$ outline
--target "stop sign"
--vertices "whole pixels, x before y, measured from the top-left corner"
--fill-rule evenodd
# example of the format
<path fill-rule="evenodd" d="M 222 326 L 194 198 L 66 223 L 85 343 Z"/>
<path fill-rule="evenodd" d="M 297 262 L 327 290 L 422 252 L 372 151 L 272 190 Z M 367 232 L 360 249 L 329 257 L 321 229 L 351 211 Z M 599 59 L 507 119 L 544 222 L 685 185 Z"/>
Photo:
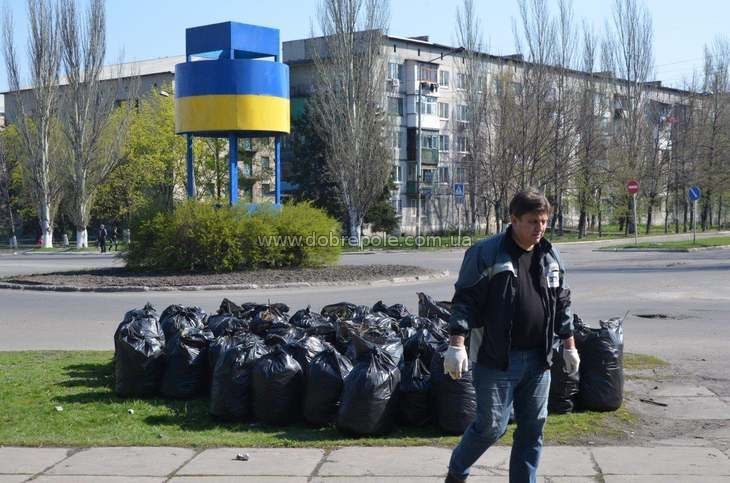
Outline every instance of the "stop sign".
<path fill-rule="evenodd" d="M 639 190 L 639 183 L 637 180 L 633 179 L 627 182 L 627 188 L 629 193 L 633 195 L 634 194 L 636 194 Z"/>

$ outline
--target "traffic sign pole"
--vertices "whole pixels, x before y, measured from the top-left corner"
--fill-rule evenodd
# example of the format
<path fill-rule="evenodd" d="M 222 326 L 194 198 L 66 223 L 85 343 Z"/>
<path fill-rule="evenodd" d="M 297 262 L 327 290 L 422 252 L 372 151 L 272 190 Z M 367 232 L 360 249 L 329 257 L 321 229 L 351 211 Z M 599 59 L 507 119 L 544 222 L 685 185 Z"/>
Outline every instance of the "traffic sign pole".
<path fill-rule="evenodd" d="M 638 236 L 637 215 L 637 205 L 636 207 L 637 199 L 637 195 L 635 192 L 633 195 L 633 213 L 634 231 L 635 245 L 638 245 Z"/>
<path fill-rule="evenodd" d="M 697 243 L 696 242 L 696 232 L 697 210 L 697 202 L 701 196 L 701 189 L 697 186 L 691 186 L 688 191 L 688 197 L 692 202 L 693 235 L 693 244 Z"/>

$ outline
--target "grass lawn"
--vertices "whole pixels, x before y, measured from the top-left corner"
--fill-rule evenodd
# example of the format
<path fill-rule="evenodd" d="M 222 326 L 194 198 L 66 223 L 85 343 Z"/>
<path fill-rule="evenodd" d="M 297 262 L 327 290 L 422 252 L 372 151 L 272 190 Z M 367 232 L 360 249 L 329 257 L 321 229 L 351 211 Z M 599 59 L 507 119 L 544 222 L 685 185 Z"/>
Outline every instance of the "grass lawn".
<path fill-rule="evenodd" d="M 435 428 L 398 428 L 388 436 L 373 438 L 350 438 L 331 428 L 312 428 L 304 426 L 277 428 L 239 423 L 225 423 L 214 420 L 208 414 L 207 400 L 179 401 L 156 399 L 119 399 L 111 390 L 113 380 L 112 351 L 39 352 L 0 352 L 0 445 L 67 446 L 135 445 L 200 447 L 223 446 L 250 447 L 329 447 L 353 445 L 432 445 L 453 446 L 459 437 L 441 436 Z M 546 426 L 545 438 L 546 444 L 563 444 L 580 443 L 595 437 L 620 437 L 636 420 L 635 415 L 623 408 L 613 413 L 586 412 L 566 415 L 550 415 Z M 501 441 L 507 444 L 511 443 L 513 426 Z"/>
<path fill-rule="evenodd" d="M 702 238 L 698 238 L 694 244 L 690 239 L 659 242 L 641 242 L 637 244 L 631 244 L 609 247 L 605 249 L 631 249 L 635 248 L 646 249 L 655 249 L 659 250 L 666 249 L 668 250 L 687 249 L 699 247 L 714 247 L 730 245 L 730 236 L 716 236 L 718 237 Z"/>
<path fill-rule="evenodd" d="M 657 357 L 651 355 L 630 353 L 624 353 L 623 360 L 624 369 L 627 371 L 638 370 L 649 370 L 669 366 L 669 363 Z"/>

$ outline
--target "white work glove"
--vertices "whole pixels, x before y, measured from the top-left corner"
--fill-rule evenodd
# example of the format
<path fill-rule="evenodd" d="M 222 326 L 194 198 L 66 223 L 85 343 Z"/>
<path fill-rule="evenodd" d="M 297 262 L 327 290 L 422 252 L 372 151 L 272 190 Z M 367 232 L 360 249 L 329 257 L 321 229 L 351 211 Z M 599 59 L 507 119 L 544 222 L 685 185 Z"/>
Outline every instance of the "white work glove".
<path fill-rule="evenodd" d="M 462 374 L 468 372 L 469 366 L 468 357 L 465 346 L 457 346 L 449 345 L 444 357 L 444 373 L 449 374 L 452 379 L 457 380 L 461 378 Z"/>
<path fill-rule="evenodd" d="M 563 347 L 563 355 L 565 372 L 571 375 L 577 373 L 579 369 L 580 359 L 577 348 L 569 349 Z"/>

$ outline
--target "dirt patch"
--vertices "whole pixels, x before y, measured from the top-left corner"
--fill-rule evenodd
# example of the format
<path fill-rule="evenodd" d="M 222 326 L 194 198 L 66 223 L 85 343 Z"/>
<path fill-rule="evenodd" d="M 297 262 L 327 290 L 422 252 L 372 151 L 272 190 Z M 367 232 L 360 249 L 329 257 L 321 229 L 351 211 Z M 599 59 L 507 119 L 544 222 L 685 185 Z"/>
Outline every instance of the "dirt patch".
<path fill-rule="evenodd" d="M 322 283 L 363 282 L 404 277 L 424 276 L 439 273 L 419 267 L 406 265 L 342 265 L 321 268 L 271 269 L 226 273 L 143 273 L 130 271 L 124 268 L 109 268 L 92 270 L 72 271 L 8 277 L 1 281 L 26 285 L 45 285 L 83 287 L 114 287 L 131 286 L 164 287 L 227 285 L 243 284 L 270 285 L 289 283 Z"/>

